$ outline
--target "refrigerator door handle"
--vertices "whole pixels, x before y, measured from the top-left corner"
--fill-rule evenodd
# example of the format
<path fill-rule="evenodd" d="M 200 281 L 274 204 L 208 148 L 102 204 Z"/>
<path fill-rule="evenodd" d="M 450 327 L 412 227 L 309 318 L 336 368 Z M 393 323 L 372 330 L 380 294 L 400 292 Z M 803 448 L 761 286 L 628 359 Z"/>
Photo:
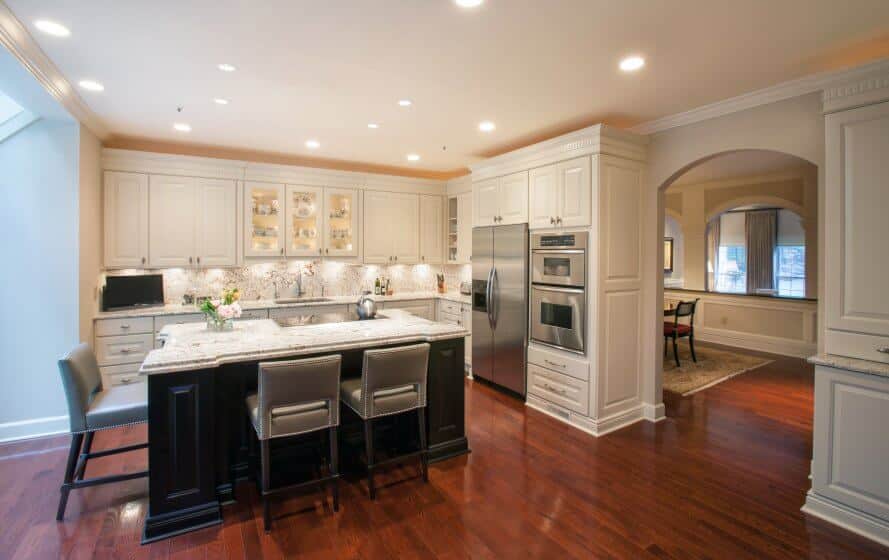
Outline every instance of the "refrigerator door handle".
<path fill-rule="evenodd" d="M 490 304 L 493 326 L 496 330 L 499 308 L 499 289 L 495 290 L 497 286 L 498 277 L 496 268 L 492 268 L 491 293 L 492 291 L 492 303 Z"/>
<path fill-rule="evenodd" d="M 494 268 L 492 267 L 489 271 L 486 289 L 486 312 L 488 317 L 489 325 L 493 331 L 494 328 L 493 315 L 492 313 L 493 303 L 493 282 Z"/>

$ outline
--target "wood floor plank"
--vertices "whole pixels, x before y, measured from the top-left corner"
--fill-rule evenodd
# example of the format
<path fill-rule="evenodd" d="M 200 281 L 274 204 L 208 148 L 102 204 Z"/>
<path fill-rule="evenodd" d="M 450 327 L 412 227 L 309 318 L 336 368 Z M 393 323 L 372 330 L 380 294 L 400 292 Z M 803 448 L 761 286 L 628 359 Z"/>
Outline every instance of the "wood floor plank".
<path fill-rule="evenodd" d="M 329 493 L 316 489 L 273 500 L 274 531 L 267 535 L 262 528 L 261 501 L 253 483 L 240 484 L 236 490 L 237 503 L 224 507 L 224 524 L 144 546 L 139 543 L 147 505 L 146 479 L 73 491 L 64 523 L 53 521 L 69 439 L 68 435 L 0 445 L 0 558 L 132 558 L 136 559 L 297 558 L 375 559 L 380 558 L 492 559 L 497 558 L 776 558 L 887 558 L 888 549 L 800 512 L 806 493 L 812 448 L 813 369 L 801 360 L 774 357 L 771 363 L 686 398 L 665 394 L 668 418 L 659 424 L 638 423 L 598 439 L 591 437 L 481 383 L 466 383 L 467 424 L 472 454 L 431 466 L 429 484 L 422 483 L 414 462 L 381 470 L 377 501 L 370 501 L 364 479 L 354 476 L 342 480 L 340 513 L 333 514 Z M 148 453 L 142 451 L 90 461 L 87 477 L 144 469 Z M 144 425 L 97 434 L 95 450 L 146 440 Z"/>

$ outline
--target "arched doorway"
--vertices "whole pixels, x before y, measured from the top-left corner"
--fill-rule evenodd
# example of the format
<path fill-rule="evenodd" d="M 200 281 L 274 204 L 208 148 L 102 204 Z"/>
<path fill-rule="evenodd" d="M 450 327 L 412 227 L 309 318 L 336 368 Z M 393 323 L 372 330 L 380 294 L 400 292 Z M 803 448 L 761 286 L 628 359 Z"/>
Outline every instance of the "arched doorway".
<path fill-rule="evenodd" d="M 740 208 L 769 208 L 790 210 L 799 215 L 805 226 L 807 244 L 816 249 L 808 253 L 806 267 L 813 272 L 806 288 L 808 295 L 814 298 L 817 294 L 818 200 L 820 179 L 817 164 L 810 159 L 781 150 L 761 149 L 729 149 L 702 155 L 664 175 L 664 179 L 655 185 L 657 200 L 657 237 L 650 240 L 656 249 L 651 256 L 656 284 L 649 293 L 655 294 L 651 316 L 658 331 L 648 341 L 646 351 L 651 355 L 648 386 L 653 390 L 656 402 L 663 403 L 663 355 L 661 351 L 665 279 L 676 275 L 666 274 L 663 266 L 667 234 L 665 227 L 671 225 L 683 232 L 683 281 L 686 287 L 705 291 L 707 260 L 705 248 L 707 235 L 704 226 L 695 231 L 689 224 L 697 220 L 704 224 L 728 210 Z M 684 204 L 673 200 L 677 187 L 710 184 L 719 190 L 708 194 L 697 192 L 691 201 Z M 806 194 L 793 193 L 785 186 L 769 180 L 770 176 L 790 175 L 789 168 L 794 168 L 805 187 L 796 190 Z M 732 185 L 732 180 L 740 177 L 755 178 L 757 187 L 745 193 L 742 182 Z M 656 420 L 663 409 L 654 411 Z"/>

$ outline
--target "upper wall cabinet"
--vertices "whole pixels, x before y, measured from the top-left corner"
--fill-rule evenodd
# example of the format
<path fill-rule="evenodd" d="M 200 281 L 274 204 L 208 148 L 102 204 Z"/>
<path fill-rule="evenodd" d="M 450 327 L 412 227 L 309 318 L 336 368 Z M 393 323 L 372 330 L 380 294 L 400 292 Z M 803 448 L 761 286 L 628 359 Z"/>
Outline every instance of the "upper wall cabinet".
<path fill-rule="evenodd" d="M 204 266 L 234 266 L 236 262 L 236 186 L 234 181 L 183 177 L 151 175 L 149 186 L 150 198 L 149 211 L 149 266 L 153 268 Z"/>
<path fill-rule="evenodd" d="M 284 204 L 275 205 L 275 193 L 279 186 L 248 183 L 249 198 L 271 202 L 258 204 L 257 213 L 253 215 L 253 226 L 248 228 L 248 234 L 254 235 L 254 247 L 247 252 L 247 256 L 285 255 L 291 257 L 318 257 L 325 256 L 353 257 L 358 255 L 357 231 L 358 227 L 358 195 L 357 190 L 288 185 L 285 188 Z M 280 247 L 274 232 L 278 221 L 276 207 L 285 215 L 283 241 Z"/>
<path fill-rule="evenodd" d="M 470 261 L 472 246 L 472 192 L 466 192 L 447 198 L 447 216 L 446 221 L 447 239 L 446 256 L 448 264 L 468 264 Z"/>
<path fill-rule="evenodd" d="M 591 215 L 591 190 L 590 157 L 583 157 L 531 170 L 529 174 L 529 225 L 531 229 L 540 228 L 589 226 Z"/>
<path fill-rule="evenodd" d="M 324 228 L 324 202 L 323 191 L 322 187 L 298 186 L 288 186 L 286 188 L 286 242 L 285 253 L 289 256 L 299 257 L 304 256 L 316 257 L 323 254 Z"/>
<path fill-rule="evenodd" d="M 416 264 L 419 260 L 419 196 L 415 194 L 397 193 L 378 191 L 366 191 L 364 203 L 364 262 L 375 264 Z"/>
<path fill-rule="evenodd" d="M 473 185 L 473 226 L 502 225 L 524 223 L 528 222 L 528 173 L 524 171 L 510 175 L 478 182 Z"/>
<path fill-rule="evenodd" d="M 359 216 L 358 191 L 352 189 L 324 188 L 324 256 L 355 257 L 359 254 L 358 232 L 359 228 Z"/>
<path fill-rule="evenodd" d="M 889 203 L 889 157 L 889 101 L 826 115 L 825 218 L 825 268 L 827 275 L 825 298 L 826 317 L 825 352 L 880 362 L 889 362 L 889 299 L 886 288 L 889 275 L 889 253 L 886 249 L 886 241 L 889 237 L 889 221 L 885 216 Z"/>
<path fill-rule="evenodd" d="M 430 264 L 442 264 L 442 250 L 444 243 L 444 199 L 440 196 L 419 195 L 419 259 L 421 263 Z"/>
<path fill-rule="evenodd" d="M 147 266 L 148 258 L 149 199 L 148 190 L 148 176 L 144 174 L 107 171 L 104 175 L 104 263 L 107 268 L 138 268 Z"/>
<path fill-rule="evenodd" d="M 284 207 L 285 185 L 279 184 L 246 182 L 244 190 L 244 197 L 245 227 L 244 240 L 245 244 L 244 255 L 248 257 L 260 257 L 281 256 L 285 254 L 284 232 L 285 228 Z"/>

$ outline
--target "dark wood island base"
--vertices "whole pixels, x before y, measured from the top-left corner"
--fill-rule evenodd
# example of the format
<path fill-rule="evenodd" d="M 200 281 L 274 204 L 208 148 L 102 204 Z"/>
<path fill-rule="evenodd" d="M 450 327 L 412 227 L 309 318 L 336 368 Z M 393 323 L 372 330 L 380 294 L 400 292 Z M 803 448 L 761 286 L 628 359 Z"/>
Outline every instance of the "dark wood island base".
<path fill-rule="evenodd" d="M 190 371 L 150 374 L 148 380 L 149 423 L 149 505 L 143 531 L 142 544 L 222 523 L 222 505 L 235 501 L 234 489 L 236 482 L 250 477 L 249 434 L 243 402 L 248 391 L 256 390 L 257 361 L 247 361 Z M 446 460 L 469 452 L 464 415 L 464 338 L 431 341 L 427 386 L 426 428 L 430 462 Z M 335 352 L 343 355 L 342 378 L 360 376 L 363 349 Z"/>

